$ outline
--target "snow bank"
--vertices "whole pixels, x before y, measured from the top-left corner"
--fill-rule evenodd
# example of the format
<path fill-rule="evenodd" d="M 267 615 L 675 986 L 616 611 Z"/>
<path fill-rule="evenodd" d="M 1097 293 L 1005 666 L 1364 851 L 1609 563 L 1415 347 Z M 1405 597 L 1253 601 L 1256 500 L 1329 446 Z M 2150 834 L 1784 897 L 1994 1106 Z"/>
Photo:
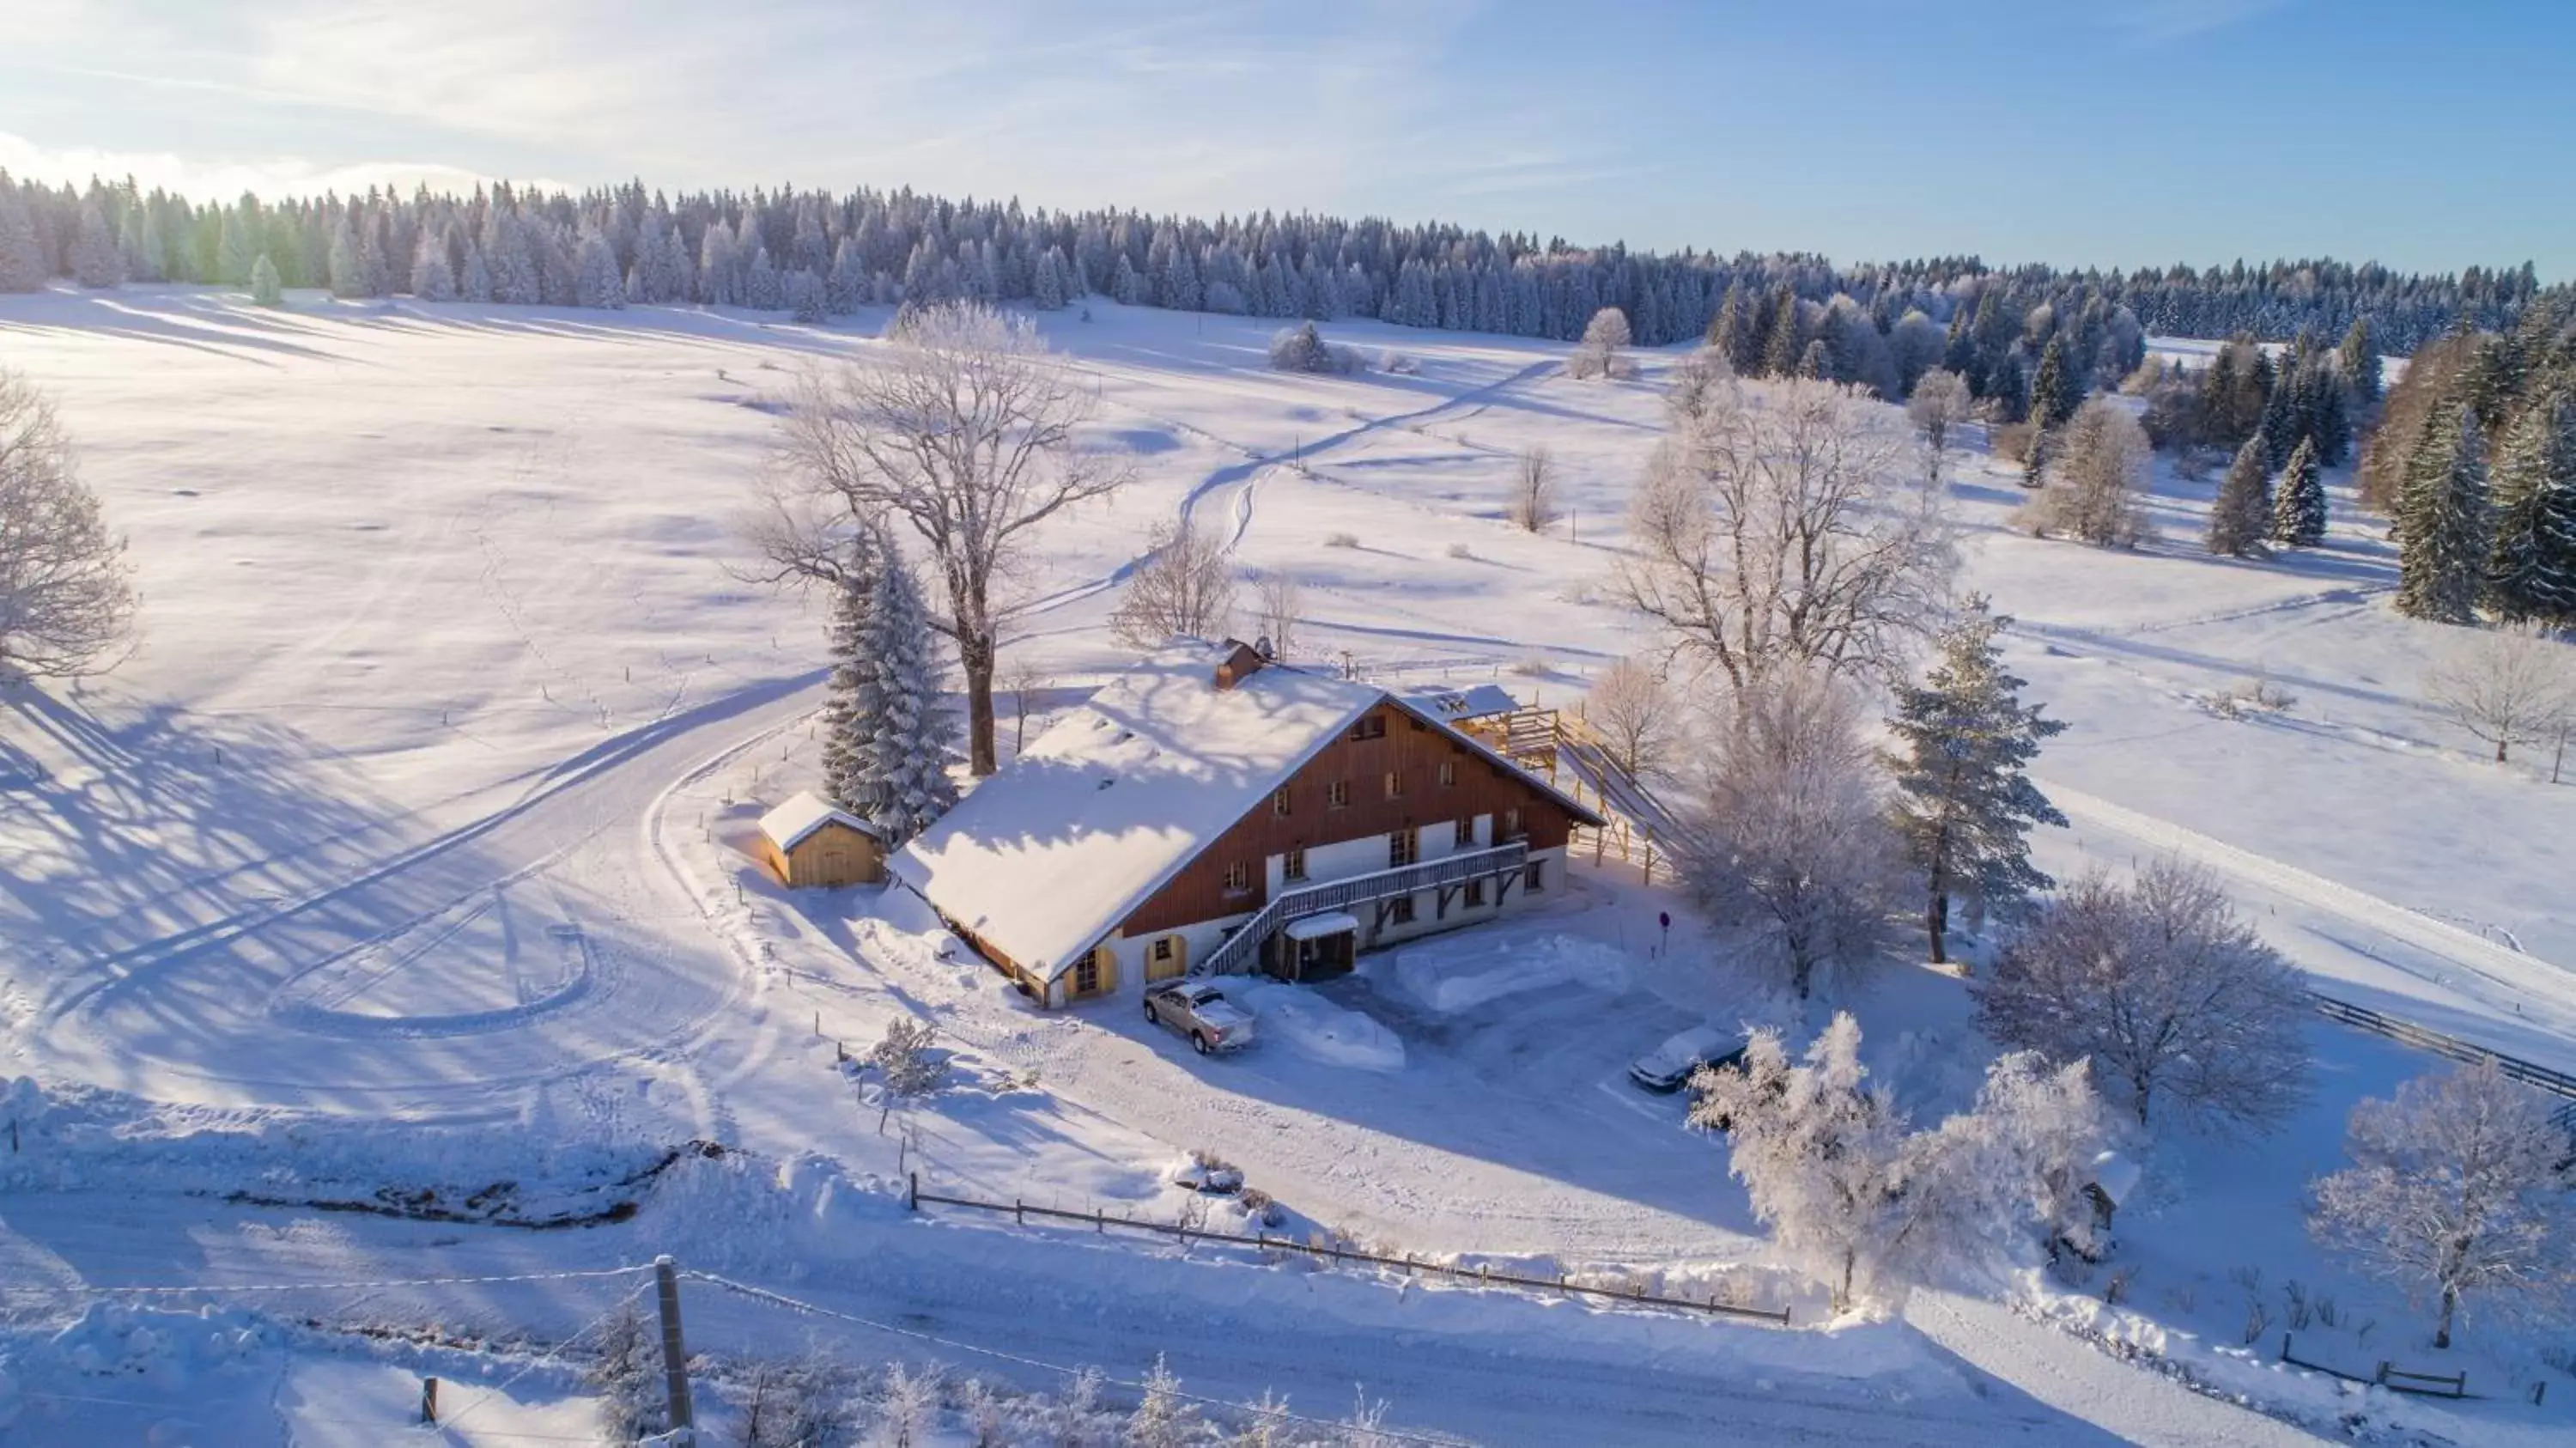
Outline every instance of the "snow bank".
<path fill-rule="evenodd" d="M 1272 982 L 1228 986 L 1228 994 L 1258 1019 L 1260 1032 L 1313 1061 L 1329 1066 L 1383 1073 L 1399 1072 L 1405 1065 L 1405 1049 L 1399 1036 L 1363 1012 L 1341 1008 L 1307 989 Z"/>
<path fill-rule="evenodd" d="M 652 1249 L 685 1256 L 691 1263 L 720 1270 L 771 1272 L 793 1281 L 825 1237 L 844 1239 L 853 1228 L 903 1215 L 902 1188 L 896 1180 L 871 1174 L 851 1175 L 834 1159 L 808 1152 L 780 1160 L 731 1150 L 717 1156 L 686 1155 L 656 1179 L 637 1221 Z"/>
<path fill-rule="evenodd" d="M 1404 949 L 1394 956 L 1393 971 L 1396 984 L 1426 1007 L 1442 1014 L 1457 1014 L 1507 996 L 1566 983 L 1609 993 L 1624 991 L 1630 979 L 1627 954 L 1607 942 L 1555 933 L 1522 940 L 1473 933 Z"/>

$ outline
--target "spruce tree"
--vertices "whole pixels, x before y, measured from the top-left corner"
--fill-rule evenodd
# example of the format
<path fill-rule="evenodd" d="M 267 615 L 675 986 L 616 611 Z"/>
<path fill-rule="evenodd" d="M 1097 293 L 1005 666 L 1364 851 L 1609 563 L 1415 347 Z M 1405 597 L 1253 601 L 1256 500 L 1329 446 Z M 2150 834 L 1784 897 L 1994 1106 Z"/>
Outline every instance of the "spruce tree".
<path fill-rule="evenodd" d="M 887 539 L 877 541 L 871 602 L 866 617 L 866 651 L 875 666 L 873 689 L 862 693 L 862 711 L 874 726 L 860 760 L 860 775 L 875 786 L 866 816 L 883 831 L 889 845 L 899 845 L 933 823 L 956 802 L 956 788 L 948 770 L 958 757 L 956 719 L 945 703 L 938 639 L 914 572 Z"/>
<path fill-rule="evenodd" d="M 2266 432 L 2259 430 L 2238 451 L 2218 489 L 2208 521 L 2206 546 L 2213 555 L 2237 557 L 2261 556 L 2264 539 L 2272 521 L 2273 505 L 2269 482 L 2270 443 Z"/>
<path fill-rule="evenodd" d="M 1925 921 L 1933 962 L 1944 962 L 1952 901 L 1965 902 L 1978 911 L 2010 911 L 2053 882 L 2029 863 L 2027 835 L 2032 824 L 2067 824 L 2028 777 L 2027 769 L 2043 742 L 2067 727 L 2018 701 L 2024 681 L 2006 671 L 1994 639 L 2011 621 L 1992 614 L 1986 598 L 1971 595 L 1962 616 L 1939 640 L 1939 656 L 1922 685 L 1900 688 L 1891 728 L 1903 745 L 1891 759 L 1897 789 L 1896 816 L 1914 866 L 1922 872 L 1927 888 Z"/>
<path fill-rule="evenodd" d="M 2400 582 L 2394 603 L 2400 612 L 2419 619 L 2461 625 L 2475 623 L 2475 606 L 2483 593 L 2493 545 L 2483 433 L 2473 406 L 2460 404 L 2431 418 L 2412 458 L 2395 521 L 2401 551 Z"/>
<path fill-rule="evenodd" d="M 227 286 L 243 286 L 250 282 L 252 269 L 258 257 L 264 254 L 259 221 L 246 194 L 242 203 L 224 211 L 221 224 L 216 263 L 216 280 Z"/>
<path fill-rule="evenodd" d="M 1793 291 L 1783 288 L 1773 311 L 1758 372 L 1762 376 L 1787 377 L 1796 375 L 1804 352 L 1804 341 L 1799 323 L 1797 298 Z"/>
<path fill-rule="evenodd" d="M 874 730 L 872 721 L 861 714 L 861 700 L 874 681 L 874 663 L 864 652 L 870 639 L 869 614 L 873 599 L 874 551 L 862 547 L 846 562 L 834 596 L 827 645 L 832 662 L 822 712 L 822 793 L 834 804 L 864 818 L 874 798 L 874 787 L 862 778 L 861 770 Z"/>
<path fill-rule="evenodd" d="M 2531 404 L 2511 427 L 2500 446 L 2493 471 L 2496 535 L 2489 580 L 2493 604 L 2507 619 L 2576 624 L 2576 396 L 2562 389 Z"/>
<path fill-rule="evenodd" d="M 2265 442 L 2265 467 L 2276 470 L 2285 463 L 2289 449 L 2307 433 L 2300 401 L 2302 375 L 2294 370 L 2283 370 L 2265 397 L 2256 436 Z"/>
<path fill-rule="evenodd" d="M 2031 387 L 2029 408 L 2031 421 L 2042 431 L 2060 426 L 2071 419 L 2082 402 L 2084 389 L 2074 376 L 2066 355 L 2062 337 L 2052 337 L 2043 350 Z"/>
<path fill-rule="evenodd" d="M 278 270 L 264 251 L 255 258 L 250 268 L 249 281 L 252 299 L 257 305 L 274 306 L 282 304 L 282 290 Z"/>
<path fill-rule="evenodd" d="M 2377 403 L 2381 395 L 2381 363 L 2371 339 L 2368 319 L 2358 317 L 2347 332 L 2337 352 L 2337 369 L 2355 404 L 2365 412 Z"/>
<path fill-rule="evenodd" d="M 83 205 L 69 257 L 72 274 L 81 286 L 89 288 L 115 288 L 125 280 L 124 258 L 115 235 L 97 204 L 92 202 Z"/>
<path fill-rule="evenodd" d="M 2285 546 L 2314 547 L 2324 542 L 2328 518 L 2327 501 L 2322 479 L 2318 449 L 2312 440 L 2302 440 L 2289 456 L 2274 501 L 2269 541 Z"/>

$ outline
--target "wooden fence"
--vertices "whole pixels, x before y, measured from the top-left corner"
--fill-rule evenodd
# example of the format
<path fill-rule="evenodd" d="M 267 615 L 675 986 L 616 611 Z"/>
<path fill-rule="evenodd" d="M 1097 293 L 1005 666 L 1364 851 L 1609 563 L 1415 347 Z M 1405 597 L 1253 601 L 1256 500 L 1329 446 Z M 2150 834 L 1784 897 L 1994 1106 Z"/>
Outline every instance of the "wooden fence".
<path fill-rule="evenodd" d="M 2465 1371 L 2452 1375 L 2423 1374 L 2396 1368 L 2384 1359 L 2377 1364 L 2374 1375 L 2365 1378 L 2322 1363 L 2300 1359 L 2292 1353 L 2292 1334 L 2284 1333 L 2279 1360 L 2290 1365 L 2325 1373 L 2345 1381 L 2384 1387 L 2394 1392 L 2459 1399 L 2468 1397 L 2465 1388 Z"/>
<path fill-rule="evenodd" d="M 1101 1209 L 1084 1212 L 1032 1205 L 1020 1200 L 1005 1203 L 922 1191 L 916 1172 L 908 1177 L 907 1204 L 913 1211 L 928 1203 L 1010 1215 L 1022 1226 L 1032 1220 L 1090 1226 L 1101 1235 L 1111 1226 L 1174 1237 L 1185 1243 L 1192 1240 L 1253 1248 L 1266 1252 L 1301 1253 L 1315 1260 L 1400 1269 L 1411 1275 L 1427 1274 L 1492 1286 L 1545 1291 L 1764 1322 L 1783 1327 L 1790 1325 L 1790 1313 L 1708 1301 L 1700 1301 L 1573 1283 L 1560 1274 L 1555 1280 L 1419 1260 L 1409 1255 L 1398 1258 L 1261 1233 L 1251 1236 L 1201 1230 L 1182 1223 L 1166 1223 L 1130 1216 L 1110 1217 Z"/>
<path fill-rule="evenodd" d="M 2311 991 L 2316 1008 L 2330 1019 L 2454 1060 L 2472 1064 L 2492 1060 L 2503 1076 L 2565 1099 L 2569 1103 L 2555 1110 L 2552 1118 L 2561 1128 L 2576 1132 L 2576 1076 L 2509 1056 L 2367 1008 Z"/>

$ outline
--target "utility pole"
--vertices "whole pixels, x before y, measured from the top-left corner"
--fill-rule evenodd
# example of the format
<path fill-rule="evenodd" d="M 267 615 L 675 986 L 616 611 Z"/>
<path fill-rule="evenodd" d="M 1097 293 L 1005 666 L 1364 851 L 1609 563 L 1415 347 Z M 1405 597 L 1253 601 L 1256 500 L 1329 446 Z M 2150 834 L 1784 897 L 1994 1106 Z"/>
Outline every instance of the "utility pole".
<path fill-rule="evenodd" d="M 657 1256 L 654 1264 L 658 1289 L 658 1306 L 668 1402 L 669 1424 L 672 1429 L 694 1428 L 694 1416 L 687 1374 L 675 1262 L 669 1254 Z"/>

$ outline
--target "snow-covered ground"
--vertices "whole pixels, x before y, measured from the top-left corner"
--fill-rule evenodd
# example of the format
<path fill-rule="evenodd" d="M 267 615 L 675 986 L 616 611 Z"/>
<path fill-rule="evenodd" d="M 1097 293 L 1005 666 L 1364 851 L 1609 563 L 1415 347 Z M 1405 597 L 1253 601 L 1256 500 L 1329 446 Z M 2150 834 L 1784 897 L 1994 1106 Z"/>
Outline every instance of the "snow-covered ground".
<path fill-rule="evenodd" d="M 1684 1027 L 1768 1017 L 1669 896 L 1612 860 L 1509 928 L 1424 941 L 1324 990 L 1259 992 L 1265 1046 L 1212 1063 L 1118 1009 L 1038 1016 L 901 901 L 870 890 L 790 895 L 767 886 L 742 848 L 760 811 L 813 779 L 820 615 L 738 575 L 735 533 L 793 369 L 865 346 L 866 333 L 683 310 L 587 312 L 298 300 L 279 312 L 191 288 L 0 298 L 0 360 L 51 390 L 142 573 L 143 649 L 105 680 L 8 696 L 0 725 L 0 1069 L 52 1088 L 0 1188 L 19 1423 L 0 1443 L 119 1432 L 171 1403 L 206 1403 L 193 1442 L 329 1441 L 324 1416 L 400 1413 L 425 1359 L 318 1344 L 275 1326 L 302 1315 L 560 1339 L 605 1306 L 599 1278 L 475 1288 L 298 1289 L 228 1354 L 199 1348 L 160 1378 L 69 1365 L 42 1337 L 108 1285 L 375 1281 L 609 1268 L 657 1252 L 851 1313 L 1132 1378 L 1161 1350 L 1193 1385 L 1340 1411 L 1359 1380 L 1405 1423 L 1500 1442 L 1677 1442 L 1723 1420 L 1764 1439 L 2253 1442 L 2283 1429 L 1985 1303 L 1926 1300 L 1903 1322 L 1812 1331 L 1817 1301 L 1771 1268 L 1718 1149 L 1623 1079 L 1626 1062 Z M 2012 532 L 2016 471 L 1973 458 L 1954 484 L 1975 584 L 2016 617 L 2011 660 L 2069 729 L 2040 767 L 2075 826 L 2041 841 L 2051 870 L 2178 850 L 2222 870 L 2267 935 L 2334 995 L 2576 1070 L 2576 792 L 2488 763 L 2417 701 L 2417 677 L 2449 635 L 2388 613 L 2393 558 L 2341 493 L 2328 547 L 2265 565 L 2210 561 L 2197 542 L 2210 485 L 2160 480 L 2161 544 L 2113 556 Z M 1223 522 L 1239 562 L 1306 580 L 1309 651 L 1406 684 L 1495 679 L 1542 703 L 1570 703 L 1589 671 L 1648 642 L 1606 591 L 1628 488 L 1659 427 L 1658 380 L 1573 382 L 1545 343 L 1345 325 L 1334 338 L 1408 353 L 1418 372 L 1306 379 L 1265 370 L 1266 324 L 1093 305 L 1040 321 L 1096 377 L 1103 404 L 1088 441 L 1133 463 L 1134 486 L 1048 532 L 1018 650 L 1046 664 L 1061 708 L 1120 658 L 1102 623 L 1149 524 L 1179 507 Z M 2179 1153 L 2122 1232 L 2140 1267 L 2118 1335 L 2156 1340 L 2223 1391 L 2278 1397 L 2322 1425 L 2348 1404 L 2241 1354 L 2232 1268 L 2340 1282 L 2301 1240 L 2300 1184 L 2338 1156 L 2341 1113 L 2426 1063 L 2320 1022 L 2321 1097 L 2281 1138 Z M 1165 1168 L 1190 1147 L 1220 1151 L 1298 1217 L 1406 1252 L 1633 1279 L 1793 1306 L 1796 1332 L 1219 1260 L 1216 1254 L 899 1211 L 894 1184 L 1169 1219 L 1183 1201 Z M 738 1150 L 655 1177 L 633 1221 L 554 1234 L 209 1201 L 195 1192 L 310 1203 L 433 1188 L 444 1203 L 505 1179 L 528 1214 L 575 1209 L 658 1152 L 695 1138 Z M 1903 971 L 1859 998 L 1879 1075 L 1927 1114 L 1958 1101 L 1981 1058 L 1955 981 Z M 886 1129 L 833 1063 L 901 1012 L 931 1016 L 960 1053 L 965 1083 Z M 2373 1420 L 2470 1442 L 2565 1433 L 2565 1389 L 2551 1407 L 2368 1405 Z M 693 1287 L 705 1350 L 791 1352 L 826 1324 Z M 1511 457 L 1543 442 L 1565 470 L 1571 518 L 1541 537 L 1502 521 Z M 2315 1344 L 2339 1362 L 2414 1354 L 2404 1305 L 2345 1282 L 2378 1334 Z M 535 1372 L 485 1430 L 557 1433 L 569 1380 Z M 840 1322 L 830 1339 L 877 1357 L 920 1348 Z M 2279 711 L 2223 705 L 2256 678 L 2292 697 Z"/>

